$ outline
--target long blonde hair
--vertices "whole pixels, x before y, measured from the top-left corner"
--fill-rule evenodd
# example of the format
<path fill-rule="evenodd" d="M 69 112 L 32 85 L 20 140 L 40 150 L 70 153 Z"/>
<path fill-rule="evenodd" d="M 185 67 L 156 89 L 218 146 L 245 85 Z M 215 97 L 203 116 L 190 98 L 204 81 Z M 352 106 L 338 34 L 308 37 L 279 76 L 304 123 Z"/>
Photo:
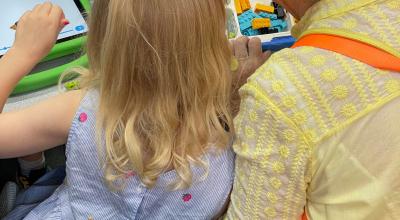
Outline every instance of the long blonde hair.
<path fill-rule="evenodd" d="M 190 187 L 193 180 L 191 169 L 192 164 L 206 164 L 201 158 L 211 145 L 219 149 L 226 149 L 233 132 L 232 119 L 229 104 L 232 81 L 229 66 L 231 57 L 228 42 L 225 35 L 225 11 L 224 0 L 114 0 L 104 1 L 95 1 L 90 19 L 87 49 L 90 67 L 89 74 L 82 77 L 82 84 L 99 90 L 100 99 L 97 130 L 101 132 L 106 147 L 99 150 L 105 152 L 105 178 L 109 184 L 115 182 L 132 170 L 139 176 L 144 184 L 149 187 L 154 186 L 159 176 L 169 170 L 176 170 L 177 180 L 172 184 L 174 189 Z"/>

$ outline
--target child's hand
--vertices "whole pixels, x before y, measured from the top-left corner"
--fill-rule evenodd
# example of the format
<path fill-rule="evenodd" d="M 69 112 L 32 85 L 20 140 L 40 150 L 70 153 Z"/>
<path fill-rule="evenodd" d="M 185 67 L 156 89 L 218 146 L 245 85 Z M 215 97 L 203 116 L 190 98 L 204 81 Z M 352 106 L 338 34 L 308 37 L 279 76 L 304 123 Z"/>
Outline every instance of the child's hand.
<path fill-rule="evenodd" d="M 63 11 L 60 7 L 49 2 L 38 5 L 31 11 L 25 13 L 18 22 L 15 42 L 11 49 L 17 54 L 21 60 L 26 60 L 30 62 L 34 65 L 46 56 L 50 51 L 57 39 L 59 33 L 66 24 L 70 23 L 65 18 Z"/>

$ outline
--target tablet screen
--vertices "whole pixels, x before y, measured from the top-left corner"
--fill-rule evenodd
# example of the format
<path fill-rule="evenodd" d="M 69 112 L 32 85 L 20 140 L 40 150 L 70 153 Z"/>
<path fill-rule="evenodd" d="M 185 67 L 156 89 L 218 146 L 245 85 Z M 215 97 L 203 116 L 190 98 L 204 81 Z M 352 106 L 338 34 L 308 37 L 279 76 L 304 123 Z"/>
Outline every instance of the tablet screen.
<path fill-rule="evenodd" d="M 6 53 L 13 43 L 15 35 L 15 31 L 10 28 L 24 13 L 25 11 L 30 10 L 37 4 L 45 2 L 45 0 L 26 0 L 22 1 L 18 0 L 1 0 L 0 3 L 1 8 L 3 9 L 0 14 L 0 57 Z M 85 20 L 82 14 L 83 8 L 79 0 L 51 0 L 51 2 L 58 5 L 64 10 L 65 16 L 70 22 L 61 32 L 58 38 L 58 42 L 64 41 L 81 35 L 82 34 L 87 32 L 87 25 Z"/>

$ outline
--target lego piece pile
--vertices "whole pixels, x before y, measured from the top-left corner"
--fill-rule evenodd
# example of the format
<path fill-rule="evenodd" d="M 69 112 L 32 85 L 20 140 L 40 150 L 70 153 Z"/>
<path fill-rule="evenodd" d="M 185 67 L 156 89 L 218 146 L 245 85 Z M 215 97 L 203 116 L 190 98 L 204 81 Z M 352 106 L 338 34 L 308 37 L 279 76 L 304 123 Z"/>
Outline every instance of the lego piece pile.
<path fill-rule="evenodd" d="M 276 33 L 284 31 L 288 25 L 284 18 L 286 17 L 285 10 L 281 6 L 273 2 L 270 6 L 257 3 L 255 7 L 255 11 L 253 11 L 249 0 L 235 0 L 235 6 L 238 17 L 240 28 L 241 33 L 246 36 L 252 36 L 266 34 Z"/>

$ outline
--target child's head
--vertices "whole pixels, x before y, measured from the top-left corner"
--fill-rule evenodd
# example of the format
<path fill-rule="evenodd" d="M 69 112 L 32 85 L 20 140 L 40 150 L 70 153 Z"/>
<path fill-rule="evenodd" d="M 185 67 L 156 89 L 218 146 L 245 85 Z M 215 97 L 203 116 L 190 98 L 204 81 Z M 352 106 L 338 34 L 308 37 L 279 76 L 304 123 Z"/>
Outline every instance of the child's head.
<path fill-rule="evenodd" d="M 200 157 L 210 143 L 222 148 L 226 147 L 231 134 L 223 129 L 227 124 L 233 132 L 229 105 L 231 86 L 231 78 L 229 67 L 231 56 L 229 46 L 225 34 L 225 11 L 224 0 L 113 0 L 107 1 L 99 0 L 94 2 L 93 9 L 90 19 L 90 29 L 88 39 L 88 54 L 91 71 L 87 80 L 100 91 L 100 108 L 98 117 L 105 136 L 107 165 L 106 179 L 110 182 L 123 175 L 123 173 L 133 169 L 147 186 L 152 186 L 159 175 L 169 169 L 175 169 L 179 176 L 176 187 L 185 187 L 191 184 L 192 179 L 189 162 L 201 162 Z"/>

